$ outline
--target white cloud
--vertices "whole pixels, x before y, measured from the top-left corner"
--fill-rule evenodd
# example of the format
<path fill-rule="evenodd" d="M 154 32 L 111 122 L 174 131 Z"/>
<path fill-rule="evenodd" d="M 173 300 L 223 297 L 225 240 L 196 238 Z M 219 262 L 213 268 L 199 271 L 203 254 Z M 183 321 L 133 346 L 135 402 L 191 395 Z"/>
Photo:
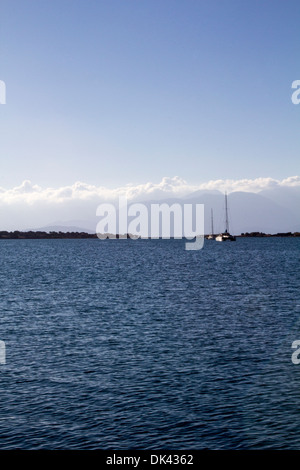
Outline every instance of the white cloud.
<path fill-rule="evenodd" d="M 191 185 L 181 178 L 177 176 L 173 177 L 165 177 L 158 183 L 149 182 L 137 185 L 131 184 L 113 189 L 107 188 L 103 186 L 96 186 L 81 182 L 76 182 L 72 185 L 58 188 L 43 188 L 26 180 L 19 186 L 10 189 L 0 188 L 0 205 L 6 205 L 23 204 L 31 206 L 37 203 L 56 204 L 61 204 L 70 202 L 89 201 L 101 202 L 102 201 L 114 201 L 120 196 L 125 196 L 130 200 L 143 200 L 161 197 L 180 197 L 198 190 L 218 190 L 222 192 L 227 191 L 228 193 L 236 191 L 257 192 L 266 189 L 285 187 L 300 187 L 300 176 L 292 176 L 282 180 L 278 180 L 271 178 L 264 178 L 233 180 L 213 180 L 197 185 Z"/>
<path fill-rule="evenodd" d="M 282 180 L 277 180 L 269 177 L 252 179 L 230 180 L 212 180 L 206 183 L 199 185 L 199 189 L 214 190 L 218 190 L 223 192 L 227 191 L 228 193 L 233 192 L 239 191 L 252 192 L 256 193 L 263 190 L 282 187 L 300 187 L 300 176 L 293 176 Z"/>

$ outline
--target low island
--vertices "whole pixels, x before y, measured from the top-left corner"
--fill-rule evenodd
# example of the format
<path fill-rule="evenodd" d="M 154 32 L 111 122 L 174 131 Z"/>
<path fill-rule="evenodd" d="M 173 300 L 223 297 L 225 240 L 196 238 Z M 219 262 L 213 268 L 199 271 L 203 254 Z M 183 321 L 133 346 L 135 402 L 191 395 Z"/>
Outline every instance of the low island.
<path fill-rule="evenodd" d="M 48 232 L 44 231 L 0 231 L 0 239 L 92 239 L 99 238 L 103 239 L 110 238 L 122 239 L 131 238 L 141 238 L 130 234 L 117 234 L 113 236 L 110 234 L 101 234 L 82 232 L 73 232 L 51 231 Z M 261 232 L 246 232 L 236 236 L 241 238 L 248 237 L 300 237 L 300 232 L 288 232 L 272 234 L 268 234 Z M 204 237 L 207 238 L 207 235 Z"/>

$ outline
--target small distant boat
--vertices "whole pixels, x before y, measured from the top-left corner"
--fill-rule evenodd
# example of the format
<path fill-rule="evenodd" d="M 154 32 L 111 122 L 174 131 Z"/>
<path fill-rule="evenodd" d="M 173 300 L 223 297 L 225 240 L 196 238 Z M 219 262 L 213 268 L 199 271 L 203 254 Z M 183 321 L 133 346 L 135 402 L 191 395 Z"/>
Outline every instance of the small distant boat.
<path fill-rule="evenodd" d="M 228 211 L 227 195 L 226 191 L 225 193 L 225 231 L 224 233 L 220 233 L 215 239 L 215 240 L 220 242 L 225 241 L 236 241 L 236 237 L 235 236 L 230 234 L 229 231 Z"/>
<path fill-rule="evenodd" d="M 213 211 L 211 208 L 211 234 L 207 236 L 207 239 L 209 240 L 213 240 L 217 237 L 214 234 L 213 219 Z"/>

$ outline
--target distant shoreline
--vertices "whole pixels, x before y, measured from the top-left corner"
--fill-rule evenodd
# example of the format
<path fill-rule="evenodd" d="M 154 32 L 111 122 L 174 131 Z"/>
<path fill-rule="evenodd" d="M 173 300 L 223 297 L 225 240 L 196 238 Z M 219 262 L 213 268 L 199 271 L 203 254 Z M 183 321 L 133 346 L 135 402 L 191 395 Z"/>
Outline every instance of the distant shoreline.
<path fill-rule="evenodd" d="M 17 231 L 10 232 L 6 231 L 0 231 L 0 240 L 11 239 L 94 239 L 98 238 L 107 239 L 112 234 L 106 234 L 98 236 L 96 233 L 92 234 L 84 232 L 58 232 L 52 231 L 48 232 L 40 231 L 25 231 L 27 232 Z M 268 234 L 261 232 L 246 232 L 236 236 L 240 238 L 247 238 L 270 237 L 300 237 L 300 232 L 287 232 L 272 234 Z M 131 238 L 130 234 L 126 234 L 122 235 L 116 234 L 115 237 L 117 239 Z M 207 238 L 208 234 L 203 237 Z M 149 236 L 146 240 L 147 239 L 151 239 Z M 172 240 L 174 237 L 171 237 Z"/>
<path fill-rule="evenodd" d="M 300 236 L 300 232 L 287 232 L 272 234 L 268 234 L 261 232 L 247 232 L 243 233 L 240 233 L 242 234 L 237 236 L 242 237 L 298 237 Z"/>

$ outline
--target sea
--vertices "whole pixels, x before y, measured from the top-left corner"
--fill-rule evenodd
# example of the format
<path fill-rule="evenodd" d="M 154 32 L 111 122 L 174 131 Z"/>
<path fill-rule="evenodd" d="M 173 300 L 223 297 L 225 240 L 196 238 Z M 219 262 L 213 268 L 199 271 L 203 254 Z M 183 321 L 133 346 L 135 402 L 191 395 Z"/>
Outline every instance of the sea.
<path fill-rule="evenodd" d="M 142 449 L 196 449 L 300 449 L 300 364 L 291 359 L 298 351 L 291 345 L 300 338 L 300 238 L 238 238 L 236 242 L 220 243 L 206 239 L 202 250 L 185 250 L 185 240 L 100 240 L 96 239 L 60 240 L 0 240 L 0 340 L 5 343 L 5 363 L 0 365 L 0 449 Z"/>

